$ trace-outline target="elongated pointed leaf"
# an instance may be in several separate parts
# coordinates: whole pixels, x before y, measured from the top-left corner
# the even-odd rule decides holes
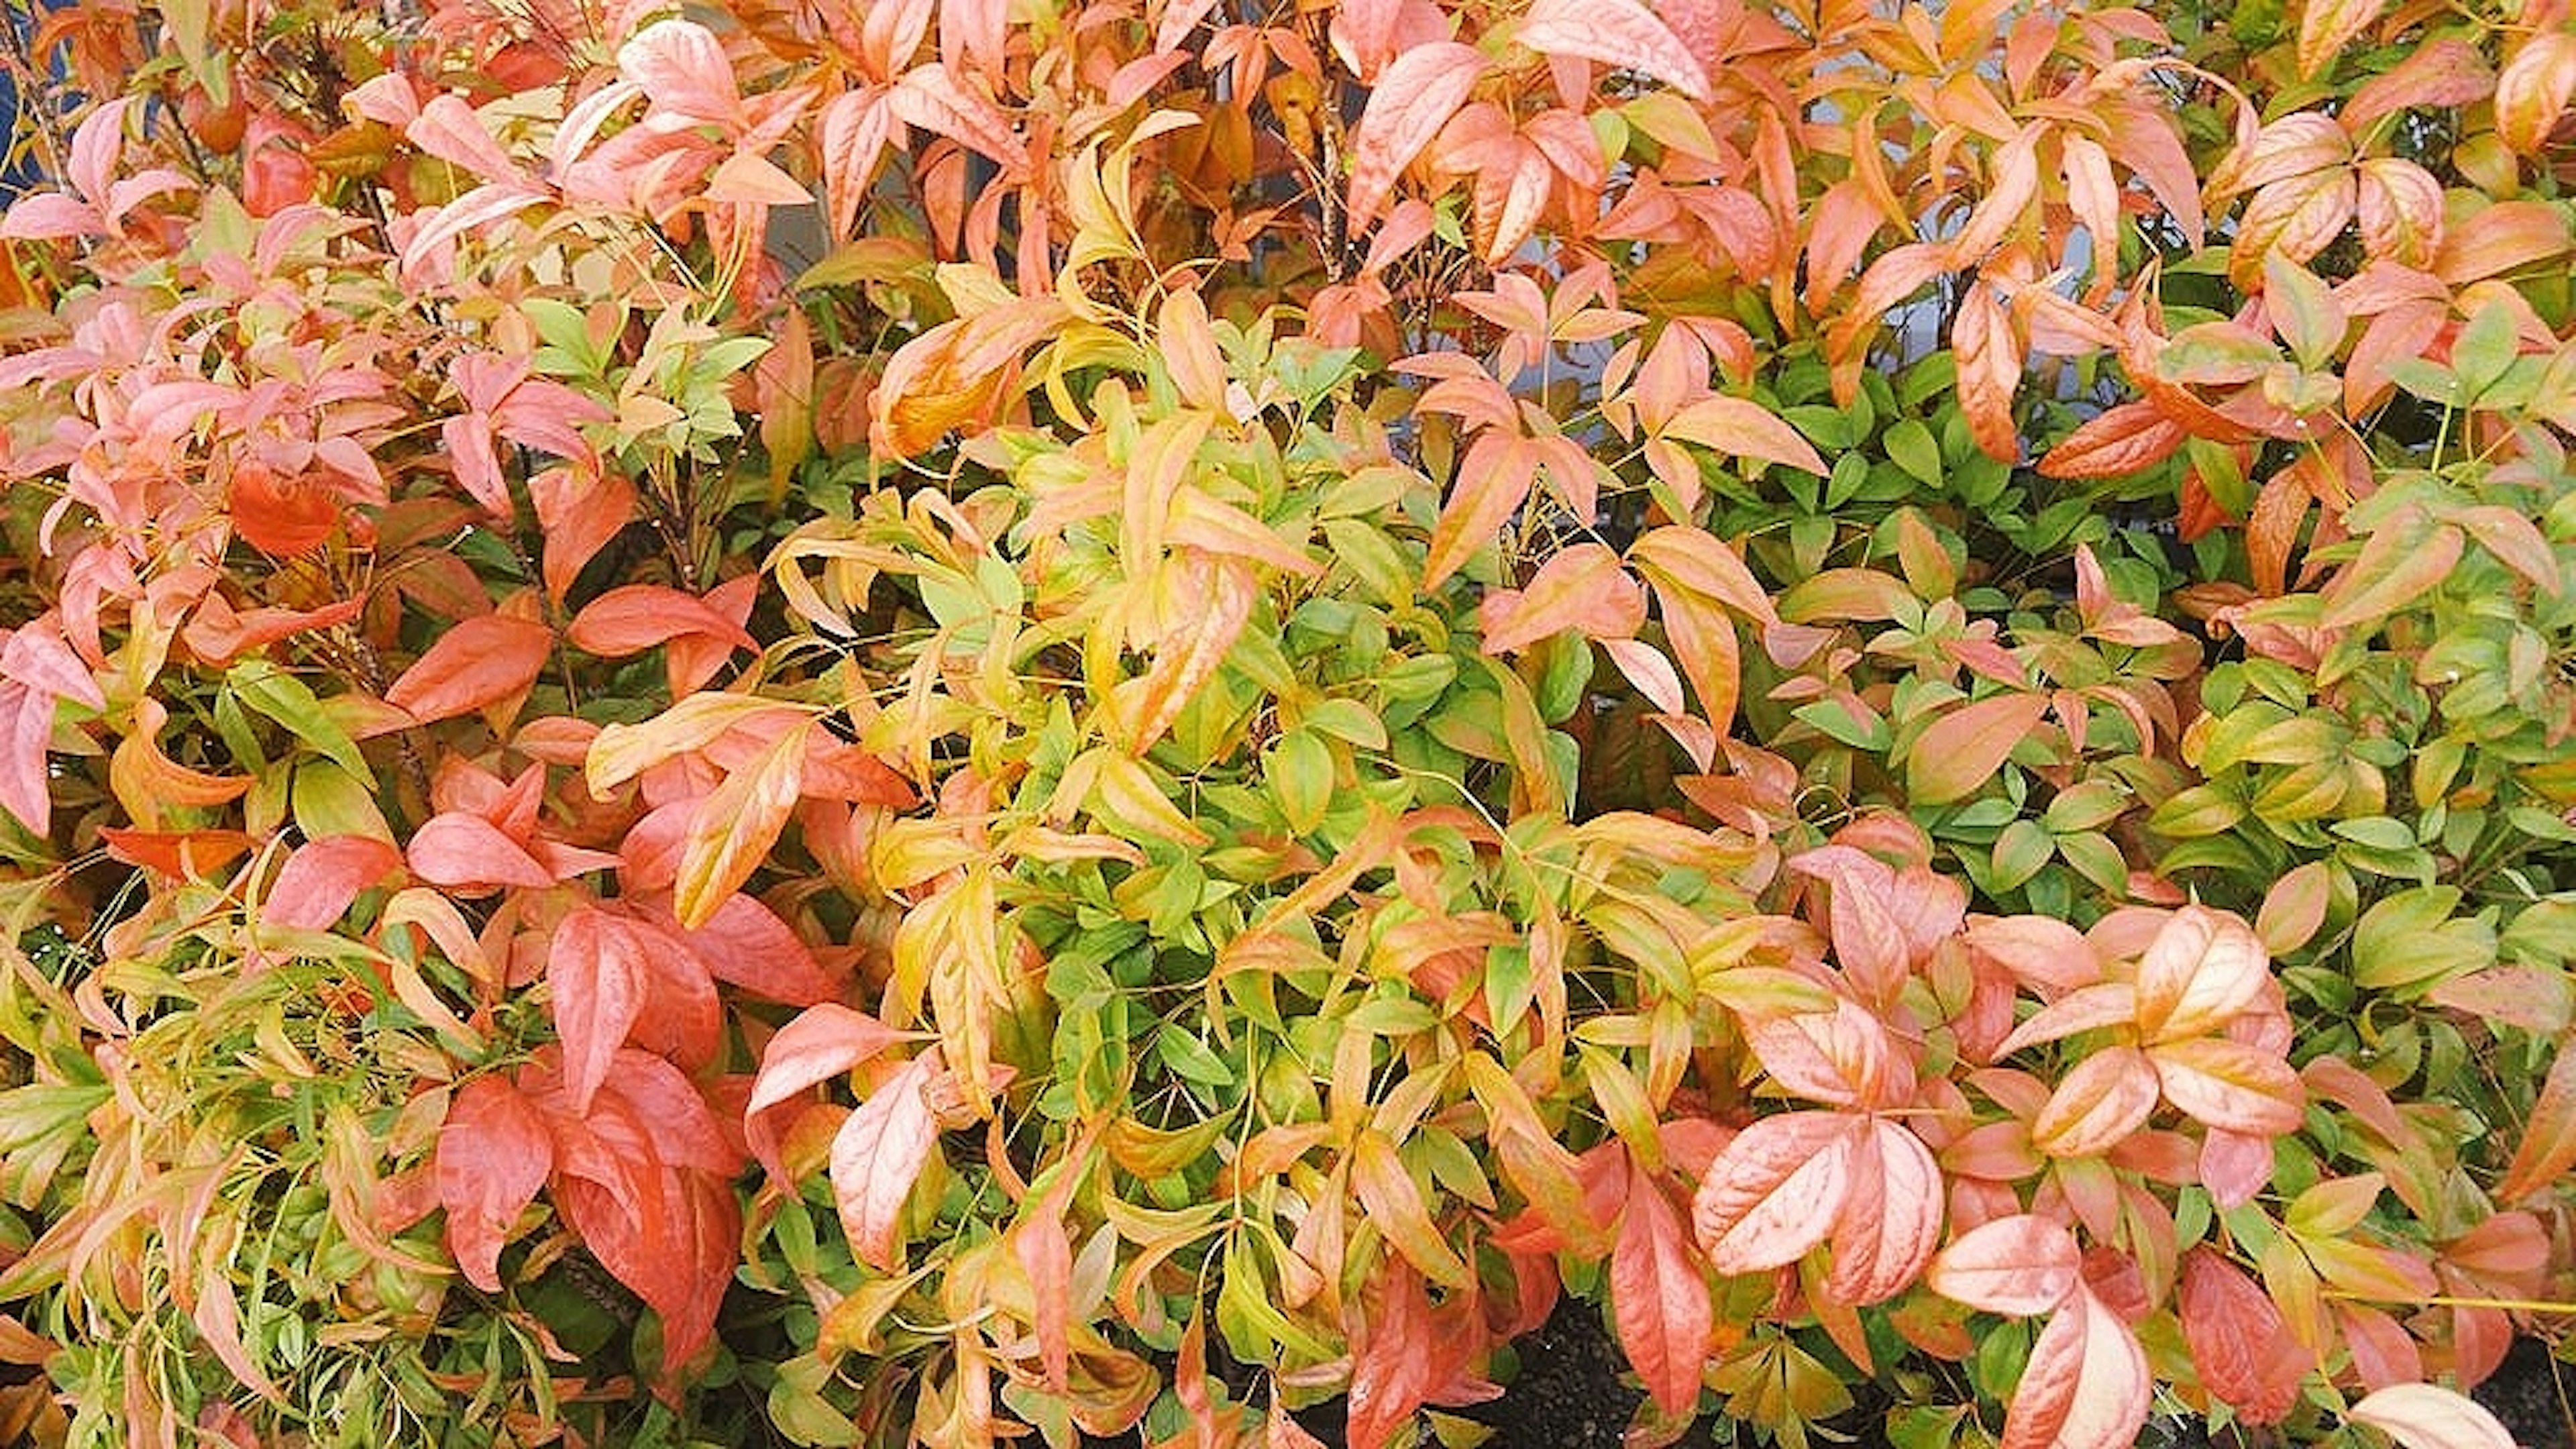
[[[937,1141],[937,1126],[925,1090],[941,1070],[936,1047],[911,1061],[877,1088],[843,1124],[830,1151],[829,1176],[845,1231],[860,1260],[884,1273],[898,1270],[897,1236],[902,1210]]]
[[[1698,57],[1650,10],[1632,0],[1536,0],[1514,38],[1542,54],[1580,57],[1653,76],[1698,101],[1710,98],[1709,78]]]
[[[1826,1290],[1846,1304],[1861,1306],[1882,1302],[1912,1286],[1935,1254],[1943,1221],[1945,1184],[1930,1150],[1910,1130],[1884,1119],[1873,1122],[1855,1152],[1855,1188],[1832,1235],[1833,1267]]]
[[[810,720],[801,720],[787,730],[753,768],[735,772],[702,801],[684,838],[679,872],[674,885],[673,911],[686,929],[703,928],[767,858],[799,801]]]
[[[2278,1423],[2299,1400],[2301,1382],[2313,1359],[2291,1334],[2280,1313],[2250,1276],[2207,1248],[2194,1249],[2184,1260],[2180,1292],[2180,1321],[2193,1366],[2210,1392],[2234,1408],[2240,1420],[2257,1425]]]
[[[1437,41],[1405,48],[1379,75],[1353,136],[1347,209],[1354,227],[1374,221],[1391,193],[1396,179],[1459,109],[1487,68],[1486,57],[1473,47],[1452,41]]]
[[[1371,1130],[1360,1133],[1351,1158],[1351,1183],[1372,1224],[1396,1250],[1427,1278],[1451,1287],[1464,1288],[1472,1279],[1471,1272],[1434,1223],[1421,1190],[1384,1133]]]
[[[2016,746],[2033,732],[2050,707],[2045,693],[1999,695],[1960,706],[1933,723],[1909,746],[1906,758],[1908,786],[1916,803],[1942,804],[1961,799],[1990,780]]]
[[[498,613],[459,621],[387,689],[385,699],[421,724],[465,714],[517,697],[533,685],[553,648],[554,636],[544,625]]]
[[[1611,1306],[1621,1347],[1658,1405],[1670,1416],[1686,1415],[1698,1399],[1713,1326],[1713,1311],[1706,1281],[1680,1214],[1651,1173],[1631,1162],[1627,1198],[1611,1263]]]
[[[2131,1329],[2087,1290],[2081,1288],[2042,1330],[2013,1395],[1999,1449],[2133,1449],[2151,1406],[2152,1386],[2142,1349]]]
[[[2165,1098],[2187,1114],[2211,1126],[2258,1136],[2275,1136],[2296,1130],[2304,1117],[2305,1092],[2297,1074],[2282,1057],[2236,1040],[2206,1038],[2158,1044],[2148,1050]]]
[[[2487,1409],[2453,1390],[2427,1384],[2413,1383],[2384,1387],[2351,1406],[2346,1417],[2351,1422],[2364,1424],[2386,1433],[2406,1449],[2516,1449],[2514,1438]]]
[[[564,917],[548,946],[546,974],[553,1018],[563,1047],[565,1088],[575,1113],[586,1113],[644,1007],[651,966],[643,959],[646,947],[628,923],[595,908],[583,907]]]

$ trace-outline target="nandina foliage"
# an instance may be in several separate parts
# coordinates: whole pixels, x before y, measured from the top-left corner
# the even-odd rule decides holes
[[[2576,427],[2568,7],[2341,0],[2211,9],[1642,0],[998,3],[81,3],[46,10],[11,63],[49,186],[2,216],[0,866],[6,873],[0,1356],[45,1366],[7,1412],[76,1442],[794,1442],[1311,1443],[1291,1414],[1334,1400],[1353,1444],[1408,1442],[1426,1409],[1491,1398],[1498,1353],[1570,1292],[1599,1301],[1647,1393],[1635,1438],[1660,1443],[1703,1414],[1792,1445],[1870,1397],[1903,1444],[2114,1449],[2162,1403],[2304,1441],[2495,1449],[2506,1435],[2458,1394],[2569,1298],[2576,1032],[2576,610],[2565,434]]]

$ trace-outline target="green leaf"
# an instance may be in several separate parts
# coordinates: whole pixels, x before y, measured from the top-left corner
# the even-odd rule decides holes
[[[1899,420],[1888,428],[1882,438],[1888,457],[1913,477],[1929,487],[1939,487],[1943,474],[1943,459],[1939,445],[1926,425],[1918,419],[1910,417]]]
[[[1235,1071],[1218,1055],[1175,1023],[1165,1021],[1156,1038],[1156,1052],[1164,1064],[1176,1074],[1190,1081],[1213,1087],[1230,1087],[1238,1080]]]
[[[317,752],[359,778],[373,778],[373,772],[348,733],[330,718],[310,688],[264,659],[250,659],[237,664],[228,674],[227,683],[246,706],[276,723]]]

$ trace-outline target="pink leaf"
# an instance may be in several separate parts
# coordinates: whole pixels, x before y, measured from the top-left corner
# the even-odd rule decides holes
[[[554,643],[554,633],[543,624],[495,613],[460,621],[432,645],[386,692],[385,699],[421,724],[469,713],[522,696],[543,669]]]
[[[2392,1385],[2372,1393],[2351,1407],[2347,1414],[2348,1421],[2369,1425],[2391,1436],[2407,1449],[2515,1449],[2515,1440],[2489,1411],[2456,1392],[2426,1383]]]
[[[1653,1174],[1631,1162],[1627,1200],[1611,1262],[1612,1305],[1621,1347],[1660,1407],[1669,1415],[1686,1415],[1697,1401],[1713,1328],[1713,1312],[1706,1282],[1680,1216]]]
[[[1935,1253],[1942,1225],[1945,1188],[1937,1162],[1914,1132],[1887,1120],[1874,1121],[1856,1153],[1856,1187],[1838,1221],[1833,1236],[1833,1268],[1827,1290],[1846,1304],[1865,1305],[1885,1301],[1912,1285]]]
[[[586,1113],[643,1008],[650,970],[643,943],[629,924],[596,908],[581,907],[565,917],[548,946],[546,972],[554,1021],[563,1046],[565,1088],[575,1113]]]
[[[2009,1409],[1999,1449],[2132,1449],[2151,1406],[2152,1386],[2141,1345],[2126,1324],[2088,1290],[2078,1289],[2074,1298],[2053,1317],[2036,1342]]]
[[[412,872],[426,883],[472,894],[513,887],[541,888],[555,884],[555,874],[535,859],[521,844],[478,815],[451,810],[433,817],[415,833],[405,856]]]
[[[664,20],[635,33],[618,51],[619,70],[624,77],[641,88],[658,111],[724,126],[737,125],[741,118],[741,99],[733,67],[713,33],[701,25],[686,20]]]
[[[402,865],[402,856],[389,844],[368,836],[342,835],[313,840],[298,848],[282,867],[268,895],[261,917],[269,923],[295,929],[323,930],[339,921],[359,893]]]
[[[1942,1296],[1983,1311],[2025,1317],[2046,1312],[2064,1302],[2079,1280],[2081,1255],[2074,1238],[2062,1223],[2023,1213],[1994,1219],[1960,1236],[1937,1255],[1924,1276],[1927,1286]]]
[[[1515,37],[1520,43],[1542,54],[1580,57],[1653,76],[1698,101],[1710,98],[1708,76],[1699,59],[1653,12],[1631,0],[1536,0]]]
[[[839,1004],[827,1002],[811,1006],[775,1034],[762,1053],[761,1066],[745,1111],[746,1118],[848,1072],[905,1036],[869,1015]]]
[[[913,1059],[887,1080],[844,1122],[831,1147],[829,1173],[846,1234],[859,1259],[882,1272],[894,1272],[899,1265],[896,1242],[902,1208],[936,1144],[937,1126],[924,1091],[941,1069],[936,1047]]]

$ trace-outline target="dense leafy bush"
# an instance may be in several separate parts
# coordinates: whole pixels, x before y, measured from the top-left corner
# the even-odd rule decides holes
[[[82,4],[34,15],[13,68],[49,189],[8,207],[0,288],[2,1036],[0,1358],[44,1367],[5,1413],[69,1443],[818,1443],[1312,1442],[1290,1413],[1339,1397],[1353,1444],[1407,1442],[1424,1407],[1475,1403],[1564,1293],[1598,1302],[1649,1394],[1635,1436],[1801,1444],[1865,1400],[1908,1449],[2122,1447],[2156,1406],[2310,1443],[2507,1444],[2457,1393],[2568,1302],[2576,1135],[2576,637],[2569,15],[2563,5],[1925,6],[1666,0],[760,4]]]

